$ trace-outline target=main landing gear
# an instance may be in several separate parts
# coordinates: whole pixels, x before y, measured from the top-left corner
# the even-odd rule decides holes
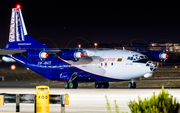
[[[70,89],[68,88],[73,89],[77,89],[78,87],[78,83],[77,82],[73,82],[77,77],[77,73],[75,73],[77,72],[73,73],[69,81],[64,83],[64,88],[66,89]]]
[[[68,88],[73,89],[77,89],[78,87],[78,83],[76,82],[65,82],[64,85],[65,90],[66,89],[70,89]]]
[[[131,90],[131,88],[136,88],[136,84],[132,78],[132,82],[129,82],[128,86]]]
[[[109,83],[107,82],[103,82],[101,83],[95,83],[95,88],[108,88],[109,87]]]

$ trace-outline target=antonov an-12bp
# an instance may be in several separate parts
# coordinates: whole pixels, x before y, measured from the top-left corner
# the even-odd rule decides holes
[[[28,35],[23,18],[21,11],[20,6],[16,6],[18,7],[12,9],[9,38],[9,42],[6,43],[5,49],[0,50],[0,54],[7,55],[5,56],[10,57],[17,62],[50,80],[55,80],[64,82],[64,88],[77,88],[79,82],[95,82],[95,88],[109,88],[109,82],[132,80],[128,85],[131,88],[136,88],[136,84],[134,81],[134,79],[142,77],[151,77],[153,73],[157,68],[156,64],[152,61],[148,59],[146,55],[136,52],[128,50],[101,49],[80,49],[76,48],[72,49],[52,49],[32,38]],[[152,56],[159,56],[158,59],[167,59],[167,54],[161,52],[157,53],[157,51],[154,55],[152,52]]]

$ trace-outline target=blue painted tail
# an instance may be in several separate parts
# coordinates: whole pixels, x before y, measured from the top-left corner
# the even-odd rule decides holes
[[[17,7],[18,8],[13,8],[12,11],[10,27],[9,40],[10,41],[6,43],[5,49],[39,49],[50,48],[46,46],[40,42],[29,36],[28,35],[25,25],[21,11],[21,9]]]

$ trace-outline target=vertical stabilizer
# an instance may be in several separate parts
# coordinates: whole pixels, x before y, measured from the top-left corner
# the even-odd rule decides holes
[[[9,38],[9,42],[14,42],[25,41],[25,37],[23,36],[27,35],[27,32],[24,22],[21,11],[21,9],[15,8],[14,9],[13,7],[11,16],[10,29]]]
[[[46,46],[40,42],[29,36],[28,35],[24,21],[23,17],[21,12],[20,5],[17,5],[17,7],[12,9],[11,19],[10,26],[9,38],[9,42],[6,43],[6,45],[5,49],[35,49],[46,48],[50,48]]]

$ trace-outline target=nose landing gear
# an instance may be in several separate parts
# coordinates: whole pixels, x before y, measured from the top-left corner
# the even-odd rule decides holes
[[[78,83],[76,82],[65,82],[64,85],[65,90],[66,89],[70,89],[68,88],[73,89],[77,89],[78,87]]]
[[[128,82],[130,83],[128,85],[129,89],[134,88],[136,88],[136,84],[132,78],[132,82]]]

